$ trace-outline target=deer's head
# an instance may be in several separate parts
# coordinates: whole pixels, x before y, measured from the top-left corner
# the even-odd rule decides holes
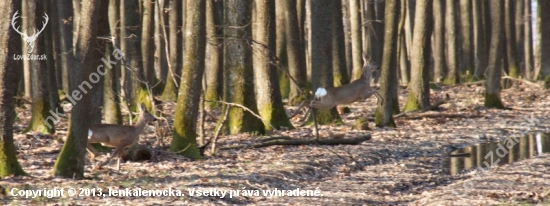
[[[27,35],[26,30],[23,32],[19,31],[19,26],[16,27],[16,19],[19,18],[18,13],[18,11],[16,11],[13,16],[12,19],[11,24],[14,30],[22,36],[24,41],[27,43],[27,51],[28,53],[32,53],[34,49],[34,43],[38,36],[45,28],[48,22],[49,18],[47,14],[46,14],[42,17],[46,20],[42,22],[43,24],[42,29],[39,30],[35,29],[33,34],[31,36]]]
[[[379,68],[376,62],[372,61],[370,56],[368,55],[363,55],[363,62],[364,60],[363,69],[364,74],[369,73],[371,73],[379,70]]]

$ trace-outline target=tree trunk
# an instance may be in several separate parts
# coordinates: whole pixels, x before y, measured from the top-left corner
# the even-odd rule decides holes
[[[484,106],[488,108],[493,108],[504,109],[500,96],[501,87],[500,83],[502,67],[502,63],[501,65],[503,55],[501,51],[503,38],[502,37],[503,32],[502,28],[503,24],[503,6],[501,0],[492,0],[490,3],[491,15],[492,23],[491,21],[492,28],[491,43],[488,68],[487,74],[488,73],[486,85],[485,97]]]
[[[516,41],[515,34],[516,36],[515,17],[514,2],[510,0],[505,0],[504,3],[505,7],[504,8],[504,19],[505,17],[504,23],[505,35],[506,53],[506,57],[508,68],[508,75],[512,77],[518,77],[520,73],[519,65],[517,60],[518,56],[516,46],[515,39]]]
[[[444,35],[445,30],[444,27],[444,15],[445,11],[444,4],[444,0],[433,0],[434,25],[433,35],[434,41],[434,49],[433,53],[434,69],[433,77],[434,81],[439,82],[443,79],[444,74],[446,70],[446,61]]]
[[[299,92],[301,90],[305,92],[307,82],[301,80],[307,79],[306,75],[305,54],[302,42],[300,36],[300,31],[298,19],[298,15],[296,5],[294,1],[288,0],[281,0],[280,3],[284,11],[285,15],[285,32],[288,61],[288,69],[291,77],[295,79],[297,84],[293,83],[290,83],[289,100],[289,104],[294,105],[298,104],[308,98]],[[279,28],[278,30],[284,30]]]
[[[71,51],[73,47],[72,46],[73,36],[71,24],[60,23],[58,28],[59,28],[60,47],[60,51],[62,55],[60,55],[61,59],[61,64],[63,87],[64,92],[69,95],[69,92],[76,88],[71,87],[72,83],[74,69],[70,68],[77,68],[77,62],[74,55],[74,51]],[[58,14],[58,18],[68,20],[73,14],[72,4],[68,4],[64,2],[58,0],[56,3]]]
[[[352,80],[360,78],[362,73],[362,46],[361,23],[360,0],[349,0],[350,12],[350,26],[351,30],[352,52]]]
[[[159,1],[154,3],[155,4],[154,25],[154,42],[155,46],[154,61],[154,66],[155,78],[159,81],[165,80],[167,76],[167,66],[166,51],[165,38],[169,38],[164,36],[163,29],[165,26],[165,20],[164,18],[165,14],[164,9],[166,1]],[[161,94],[161,86],[157,85],[153,90],[156,94]]]
[[[397,58],[399,71],[400,73],[400,79],[403,84],[408,84],[409,80],[410,72],[407,59],[407,54],[404,30],[407,12],[407,6],[408,8],[407,1],[409,0],[401,0],[400,5],[400,17],[398,25],[398,35],[397,39],[398,53]]]
[[[60,86],[63,84],[58,84],[57,76],[58,72],[57,66],[60,61],[57,61],[58,59],[59,38],[57,36],[53,37],[53,31],[57,31],[58,21],[52,21],[51,27],[45,27],[44,32],[44,40],[39,43],[43,44],[45,49],[45,53],[47,57],[46,63],[47,65],[47,72],[48,74],[47,79],[48,95],[51,105],[51,107],[60,110],[61,113],[63,110],[60,106],[60,99],[58,91],[58,85]],[[41,14],[45,13],[52,14],[52,18],[59,19],[52,9],[55,7],[55,2],[51,1],[46,3],[39,12]],[[40,20],[43,21],[43,19]]]
[[[253,11],[253,31],[252,35],[254,40],[261,45],[253,50],[254,78],[255,85],[254,86],[259,114],[265,122],[271,123],[264,126],[266,130],[273,130],[270,125],[274,126],[277,130],[282,127],[293,128],[287,116],[283,105],[279,88],[276,67],[270,63],[271,58],[270,54],[274,53],[275,37],[275,20],[274,1],[270,0],[255,0]]]
[[[475,66],[474,77],[476,79],[480,79],[484,78],[485,71],[487,66],[487,52],[484,42],[488,40],[484,38],[484,28],[488,26],[488,25],[483,24],[483,11],[482,2],[473,0],[473,30],[474,40],[473,44],[474,48],[474,68]]]
[[[525,31],[523,35],[524,46],[524,50],[525,74],[526,79],[533,79],[533,41],[531,19],[532,12],[531,11],[531,0],[524,0],[526,5],[524,8],[525,12],[524,13],[526,16],[524,20],[525,21],[524,26],[524,31]]]
[[[374,22],[373,23],[376,36],[376,40],[373,46],[375,52],[373,53],[373,57],[376,63],[377,62],[382,62],[383,54],[385,47],[384,45],[385,39],[386,34],[384,33],[385,31],[385,24],[387,23],[384,18],[385,18],[386,1],[375,1],[376,15],[376,21]],[[378,76],[380,75],[375,75],[375,81],[378,81]]]
[[[223,8],[222,1],[216,1],[208,0],[206,7],[206,30],[208,39],[206,47],[206,68],[205,75],[207,88],[205,90],[205,99],[210,101],[205,102],[206,108],[210,110],[219,106],[216,102],[210,102],[219,100],[221,96],[218,89],[223,83],[222,78],[219,78],[222,72],[223,44],[219,37],[223,35],[222,30],[216,28],[216,25],[220,25],[223,16],[222,11]]]
[[[278,59],[278,63],[281,68],[290,70],[288,62],[287,44],[285,24],[285,14],[287,11],[283,8],[283,4],[279,2],[276,6],[275,10],[276,14],[276,28],[280,28],[276,32],[276,55]],[[283,98],[288,98],[290,93],[290,81],[288,77],[283,72],[279,72],[279,77],[280,91]]]
[[[104,82],[103,112],[105,123],[110,124],[122,124],[122,116],[120,106],[120,98],[118,94],[120,93],[120,85],[118,84],[119,80],[118,74],[120,73],[120,64],[116,64],[113,69],[106,69],[105,73]],[[117,0],[109,0],[108,13],[109,24],[109,28],[110,34],[115,36],[120,37],[117,33],[116,29],[119,18]],[[114,43],[109,41],[105,46],[105,57],[103,58],[109,59],[114,50],[113,44],[118,45],[120,38],[117,38]]]
[[[380,93],[384,99],[384,103],[375,110],[375,122],[376,126],[381,127],[385,126],[396,127],[392,114],[397,112],[396,107],[398,103],[396,98],[397,94],[397,42],[398,26],[400,15],[395,14],[400,14],[401,8],[400,2],[394,1],[387,1],[385,10],[384,47],[383,60],[380,67],[382,68],[380,79]]]
[[[362,40],[367,41],[367,50],[366,55],[367,55],[373,58],[375,57],[375,47],[380,37],[378,37],[375,29],[375,25],[380,23],[375,22],[376,18],[375,3],[375,1],[367,1],[366,22],[365,21],[366,33],[366,38]]]
[[[517,56],[516,59],[518,62],[520,74],[522,76],[525,78],[525,63],[523,58],[524,56],[524,42],[523,38],[524,34],[524,27],[526,19],[526,17],[524,13],[525,11],[524,1],[522,0],[516,0],[515,3],[515,38],[514,43],[516,47],[516,52]]]
[[[123,25],[120,30],[121,36],[121,49],[125,56],[125,60],[123,63],[122,68],[127,68],[121,70],[124,81],[123,86],[125,104],[134,104],[137,98],[136,94],[139,90],[139,84],[137,80],[139,78],[144,79],[140,75],[141,60],[140,46],[139,42],[141,33],[139,33],[140,23],[139,9],[138,1],[121,1],[120,8],[121,21],[120,24]]]
[[[201,159],[202,157],[199,152],[196,145],[196,125],[198,114],[199,101],[202,88],[202,80],[204,69],[205,54],[206,34],[206,28],[205,21],[206,1],[200,0],[187,0],[186,37],[185,39],[186,43],[185,55],[183,59],[183,66],[182,75],[179,92],[174,121],[173,136],[170,149],[171,151],[193,159]]]
[[[446,51],[447,57],[447,65],[448,69],[444,83],[452,85],[459,83],[459,82],[458,53],[456,21],[457,21],[456,16],[456,5],[454,0],[446,0],[445,19],[445,37],[447,52]]]
[[[537,25],[536,42],[538,42],[538,46],[535,47],[535,70],[537,71],[535,79],[545,79],[545,82],[549,82],[550,80],[548,76],[550,75],[550,27],[547,25],[550,25],[550,7],[550,1],[537,1]]]
[[[97,60],[102,58],[102,48],[97,48],[97,45],[105,45],[101,41],[97,39],[97,36],[103,36],[108,34],[108,27],[98,25],[108,25],[107,13],[107,9],[101,9],[101,5],[107,5],[108,1],[91,0],[83,2],[80,25],[82,25],[78,35],[78,46],[76,49],[76,53],[80,62],[79,70],[75,70],[75,78],[76,82],[82,82],[77,90],[71,91],[71,97],[75,100],[79,100],[72,110],[70,122],[66,141],[60,154],[59,155],[54,167],[54,175],[56,176],[79,179],[84,177],[84,169],[88,129],[91,123],[89,120],[94,114],[90,108],[93,95],[87,94],[91,86],[85,86],[96,83],[91,76],[96,76],[100,78],[96,72],[97,64]]]
[[[181,32],[185,30],[182,26],[182,8],[181,1],[175,0],[170,0],[169,5],[170,10],[169,11],[169,53],[170,68],[168,72],[167,77],[165,81],[165,87],[161,96],[162,101],[175,101],[177,98],[177,90],[176,83],[180,78],[181,65],[182,53],[182,35],[178,35],[178,32]],[[207,16],[211,14],[207,12]]]
[[[250,24],[250,10],[253,3],[251,0],[228,0],[224,2],[224,21],[227,25],[224,29],[224,35],[227,36],[224,41],[224,78],[225,82],[224,93],[224,101],[239,104],[251,109],[254,113],[258,113],[255,100],[251,52],[251,48],[245,38],[250,38],[250,26],[245,26]],[[243,109],[238,107],[231,107],[224,105],[222,114],[229,108],[228,119],[224,126],[228,129],[230,134],[245,132],[261,134],[265,132],[263,124],[251,114]]]
[[[408,87],[409,91],[408,99],[404,109],[404,111],[410,111],[426,109],[430,107],[429,73],[429,69],[428,67],[430,59],[430,38],[432,31],[432,0],[417,0],[416,5],[415,26],[414,30],[411,62],[412,78]]]
[[[19,45],[19,40],[15,40],[21,37],[11,28],[10,21],[3,21],[0,23],[0,27],[4,32],[0,33],[0,56],[4,58],[0,60],[0,112],[4,115],[0,115],[0,178],[2,178],[13,175],[17,176],[26,175],[17,160],[13,137],[13,128],[15,117],[14,93],[17,82],[12,80],[16,78],[16,72],[15,61],[10,54],[15,54]],[[21,1],[17,0],[0,1],[0,12],[3,14],[8,14],[10,18],[21,6]]]
[[[343,19],[344,32],[345,46],[346,69],[349,78],[352,70],[352,52],[351,37],[350,33],[351,33],[350,23],[351,25],[350,16],[349,5],[349,1],[345,0],[341,1],[342,5]],[[367,40],[365,38],[364,45],[367,48],[369,48]],[[366,35],[368,35],[370,31],[366,30]]]
[[[310,14],[311,25],[310,40],[311,48],[316,48],[311,50],[311,66],[312,70],[311,73],[312,87],[313,91],[320,87],[326,88],[328,87],[332,87],[333,83],[332,60],[332,28],[328,22],[331,22],[331,10],[333,7],[331,0],[317,0],[311,2],[310,9],[311,9]],[[342,122],[335,108],[328,110],[320,110],[317,114],[317,122],[322,125],[325,124],[329,124],[335,122]],[[359,48],[361,48],[361,44],[359,44]]]
[[[460,62],[460,69],[462,74],[467,74],[467,81],[471,75],[473,77],[474,69],[472,58],[473,54],[472,50],[473,46],[472,41],[472,4],[471,0],[459,0],[460,17],[460,21],[461,39],[460,43],[462,47],[461,50],[461,54],[462,58]]]
[[[141,50],[142,56],[143,66],[142,70],[144,78],[143,80],[151,87],[155,84],[154,56],[154,50],[155,52],[154,43],[154,37],[153,39],[154,31],[154,17],[155,1],[149,0],[143,0],[142,26],[141,45]]]
[[[53,116],[49,122],[48,116],[50,116],[49,111],[52,109],[47,84],[48,71],[46,65],[45,60],[31,60],[30,64],[31,68],[32,89],[31,93],[32,101],[32,109],[31,114],[32,116],[28,126],[23,132],[24,133],[31,131],[49,134],[55,133],[55,124],[57,121]],[[42,7],[41,2],[43,1],[37,2],[33,0],[27,0],[28,10],[28,14],[34,14],[27,17],[28,24],[30,29],[27,31],[36,31],[35,29],[41,29],[43,25],[41,22],[45,21],[42,17],[44,15],[37,11],[36,7]],[[38,56],[43,54],[46,50],[44,42],[46,40],[45,35],[40,35],[35,43],[34,48],[28,48],[32,50],[32,55]]]
[[[349,77],[346,70],[345,49],[344,29],[343,24],[342,9],[341,4],[342,6],[341,0],[333,0],[332,19],[332,42],[332,55],[333,63],[332,65],[334,81],[333,86],[339,86],[347,84],[350,82]]]

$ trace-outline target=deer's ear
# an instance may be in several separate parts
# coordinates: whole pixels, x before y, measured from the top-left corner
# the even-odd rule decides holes
[[[365,62],[366,63],[371,61],[371,58],[369,54],[363,53],[362,58],[363,56],[363,59]]]

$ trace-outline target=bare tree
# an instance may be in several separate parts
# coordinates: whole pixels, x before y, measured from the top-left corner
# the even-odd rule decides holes
[[[525,23],[524,24],[524,33],[522,37],[524,42],[524,48],[525,76],[528,80],[533,78],[533,41],[531,19],[532,19],[531,12],[531,6],[527,6],[527,5],[531,5],[531,0],[523,0],[525,1],[524,14],[525,15],[524,19]]]
[[[88,129],[91,124],[90,117],[96,115],[89,109],[92,101],[92,95],[83,93],[85,91],[81,89],[79,90],[74,90],[71,94],[73,98],[77,97],[81,98],[71,111],[71,117],[66,141],[61,152],[58,157],[54,167],[54,175],[69,178],[84,178],[84,171],[86,148],[87,143]],[[107,27],[97,25],[108,25],[107,13],[107,9],[101,9],[101,5],[108,5],[108,0],[92,0],[83,2],[80,25],[81,25],[78,35],[78,44],[76,51],[81,69],[75,71],[75,82],[81,82],[79,88],[92,89],[84,85],[90,85],[88,77],[97,70],[97,60],[101,59],[103,48],[97,48],[97,45],[104,45],[96,36],[104,36],[109,32]],[[75,96],[75,91],[80,91]]]
[[[473,62],[472,60],[473,54],[472,49],[473,51],[472,35],[473,37],[472,30],[472,0],[459,0],[460,20],[460,27],[461,35],[460,33],[461,56],[460,65],[462,74],[468,74],[468,77],[473,76],[474,70]]]
[[[444,74],[446,70],[446,57],[445,52],[444,31],[445,33],[444,24],[444,12],[445,14],[444,0],[433,0],[434,29],[433,36],[433,43],[434,47],[433,52],[434,69],[433,78],[436,82],[440,82],[443,78]]]
[[[510,0],[504,0],[504,27],[505,37],[506,53],[506,57],[508,68],[508,74],[513,77],[518,77],[520,73],[520,69],[519,67],[517,50],[515,40],[516,31],[515,22],[515,2]]]
[[[485,45],[485,32],[486,24],[483,23],[483,13],[484,15],[482,1],[472,1],[473,11],[473,44],[474,48],[473,52],[474,70],[474,76],[477,80],[483,78],[487,64],[487,51]]]
[[[170,68],[165,81],[165,87],[160,98],[165,101],[175,101],[177,98],[177,94],[178,88],[176,87],[178,78],[179,77],[182,65],[181,66],[182,52],[182,34],[185,29],[182,26],[182,1],[170,0],[169,5],[169,46],[168,44],[169,52],[169,56]],[[208,16],[210,13],[207,13]]]
[[[362,23],[360,7],[361,1],[359,0],[349,0],[350,18],[351,37],[352,45],[352,80],[360,78],[362,73],[362,42],[361,27]]]
[[[397,91],[397,42],[398,26],[400,15],[395,14],[400,14],[401,8],[400,2],[396,1],[388,1],[386,4],[384,22],[385,20],[384,34],[385,32],[384,44],[383,60],[381,64],[382,71],[380,77],[380,93],[384,99],[383,104],[378,107],[375,112],[375,122],[377,127],[388,126],[395,127],[396,125],[393,119],[393,114],[398,112]]]
[[[415,17],[413,41],[411,60],[412,79],[408,87],[409,91],[408,99],[404,109],[404,111],[410,111],[430,108],[429,71],[428,67],[430,59],[430,36],[432,32],[432,0],[418,0],[416,3],[416,13]]]
[[[206,8],[206,27],[207,37],[205,70],[205,79],[207,88],[205,88],[205,99],[210,101],[205,102],[207,109],[212,109],[218,107],[218,105],[215,101],[221,98],[221,94],[220,89],[223,84],[221,76],[222,75],[223,45],[220,36],[222,36],[222,29],[216,26],[221,24],[222,19],[223,1],[208,0]]]
[[[300,35],[300,25],[298,21],[298,9],[295,1],[289,0],[283,0],[279,1],[283,8],[285,15],[284,20],[285,18],[285,39],[287,43],[286,46],[288,58],[288,69],[291,77],[298,80],[307,78],[306,76],[305,51],[302,42]],[[303,81],[297,81],[296,84],[292,83],[290,84],[289,99],[289,104],[298,104],[306,98],[301,92],[300,94],[300,90],[305,91],[307,82]],[[279,31],[284,29],[278,29]]]
[[[491,17],[492,21],[491,23],[492,27],[491,44],[490,50],[488,72],[486,86],[484,106],[490,108],[496,108],[503,109],[504,107],[500,98],[501,85],[500,84],[502,65],[502,59],[503,55],[501,51],[502,47],[503,35],[503,6],[501,0],[491,0],[490,4],[491,6]]]
[[[196,125],[198,114],[199,101],[202,87],[202,78],[204,70],[206,35],[205,21],[206,1],[200,0],[187,0],[187,5],[186,32],[187,34],[185,39],[186,43],[185,55],[183,59],[183,67],[178,99],[174,121],[174,131],[170,149],[172,151],[190,158],[197,159],[202,158],[197,148],[196,139],[197,135],[196,130]]]
[[[550,85],[550,78],[548,77],[550,74],[550,27],[546,26],[550,24],[550,6],[550,1],[537,1],[537,21],[536,42],[538,42],[538,46],[535,47],[535,70],[536,72],[535,79],[545,79],[545,82],[549,82],[546,84]]]
[[[447,59],[447,64],[448,70],[445,78],[444,83],[449,84],[455,84],[459,83],[459,79],[458,56],[457,34],[456,23],[457,19],[456,10],[456,1],[452,0],[446,0],[445,21],[445,34],[446,46],[447,50],[446,52],[447,56],[446,61]]]
[[[15,118],[14,97],[16,82],[14,81],[16,72],[15,61],[10,54],[16,53],[19,42],[16,39],[21,37],[11,28],[9,21],[3,21],[0,23],[0,27],[4,32],[0,33],[0,56],[4,58],[0,60],[0,112],[4,115],[0,115],[0,160],[0,178],[12,175],[26,175],[17,160],[13,137],[13,127]],[[3,14],[9,14],[10,18],[21,5],[21,1],[17,0],[0,1],[0,12]]]

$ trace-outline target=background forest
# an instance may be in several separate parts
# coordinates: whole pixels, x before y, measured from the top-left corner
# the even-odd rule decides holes
[[[86,154],[88,130],[94,124],[135,124],[140,103],[157,119],[151,132],[131,147],[127,159],[135,160],[152,159],[164,154],[175,160],[181,157],[194,160],[227,155],[215,151],[290,144],[303,145],[296,139],[317,139],[303,144],[318,143],[319,135],[337,140],[335,144],[346,144],[346,136],[363,138],[359,143],[386,132],[405,133],[414,119],[439,118],[441,116],[413,116],[432,111],[440,112],[461,111],[468,113],[423,123],[442,126],[450,118],[470,118],[506,114],[517,119],[530,112],[540,112],[540,118],[548,114],[550,81],[550,1],[535,0],[251,0],[8,0],[0,2],[2,18],[0,40],[0,110],[0,178],[28,175],[17,159],[34,159],[24,157],[21,142],[48,139],[64,143],[54,150],[49,167],[52,176],[79,179],[86,178],[85,172],[97,173],[90,169]],[[314,111],[305,122],[293,117],[307,118],[297,107],[302,101],[312,99],[317,88],[338,87],[363,78],[364,55],[380,66],[365,89],[377,89],[382,99],[370,98],[359,103]],[[341,157],[337,152],[317,149],[341,159],[341,165],[363,161]],[[269,135],[274,141],[258,146],[253,143],[260,135]],[[480,100],[482,104],[472,106],[464,102]],[[355,132],[340,127],[351,124]],[[549,127],[538,125],[537,130],[546,131]],[[231,137],[240,137],[242,141],[232,142]],[[229,139],[218,142],[220,135]],[[518,107],[527,108],[515,113]],[[492,128],[490,121],[485,128]]]

